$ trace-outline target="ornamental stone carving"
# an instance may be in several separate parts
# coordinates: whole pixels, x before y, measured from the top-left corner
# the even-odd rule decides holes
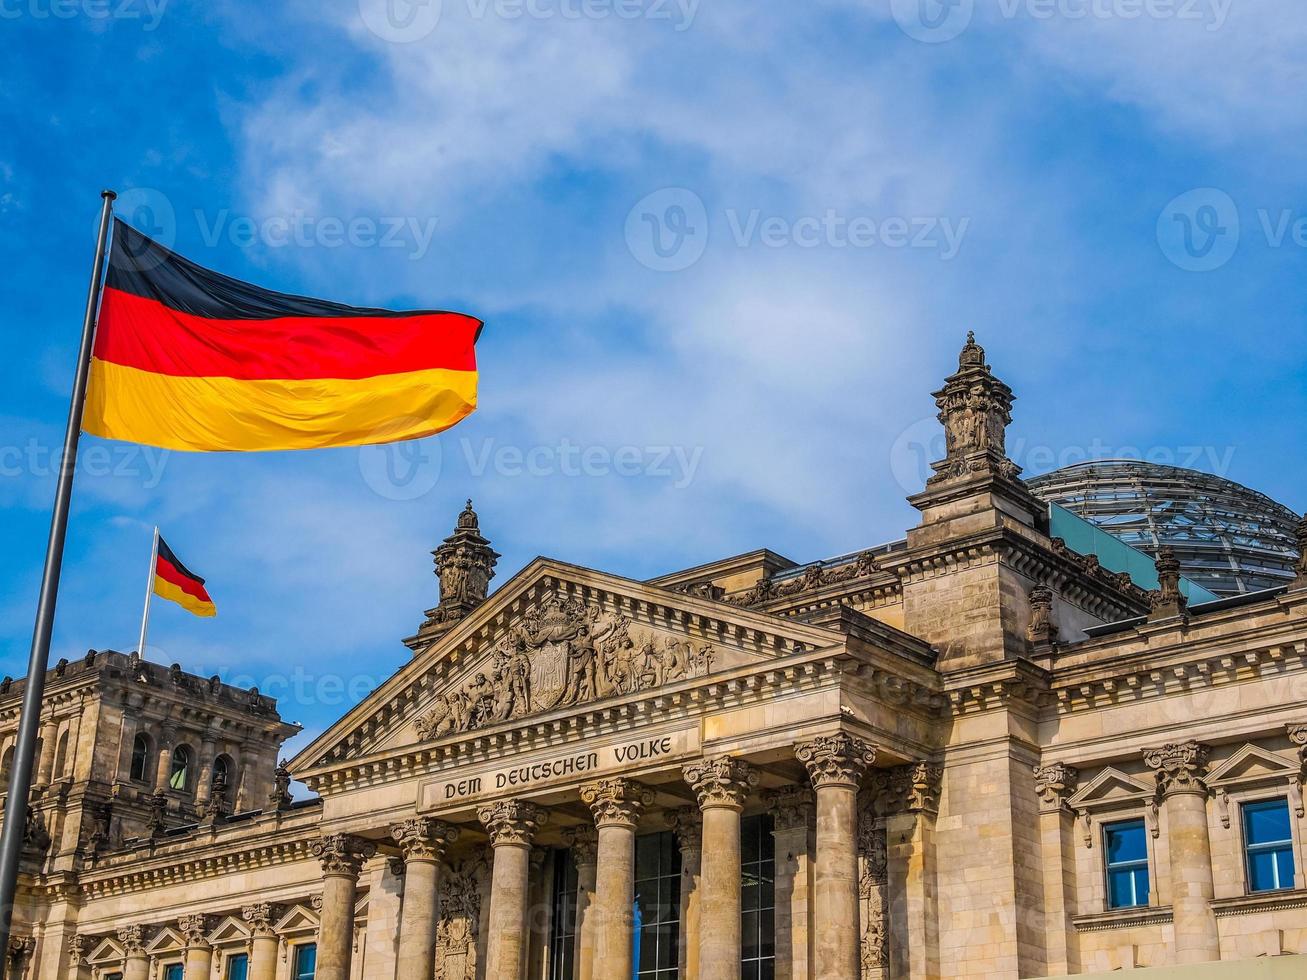
[[[580,601],[551,595],[530,611],[494,646],[489,665],[451,690],[442,693],[416,723],[419,735],[429,739],[476,729],[504,721],[613,696],[626,695],[709,673],[716,655],[711,644],[694,644],[689,639],[653,634],[633,635],[629,618],[591,608]]]
[[[275,935],[274,929],[280,911],[278,906],[264,902],[243,906],[241,910],[241,917],[250,929],[253,937],[270,937]]]
[[[1074,793],[1078,783],[1079,771],[1061,761],[1033,766],[1033,772],[1036,792],[1040,796],[1040,812],[1058,812],[1065,808],[1067,800]]]
[[[1012,390],[994,376],[986,362],[984,350],[975,341],[974,332],[968,332],[967,341],[960,352],[958,372],[947,378],[942,389],[934,393],[940,422],[944,428],[946,440],[946,454],[944,459],[931,465],[935,472],[927,481],[928,485],[973,474],[991,474],[1014,480],[1021,470],[1006,457],[1005,440],[1006,427],[1011,421]]]
[[[683,766],[683,776],[688,785],[696,792],[701,808],[722,807],[741,809],[752,787],[758,784],[758,776],[748,764],[742,760],[726,755]]]
[[[597,864],[597,832],[594,826],[579,825],[565,829],[563,833],[563,838],[571,853],[574,863],[579,866],[593,866]]]
[[[1159,588],[1149,593],[1150,614],[1148,619],[1155,620],[1186,616],[1188,601],[1180,589],[1181,567],[1171,547],[1163,546],[1159,549],[1155,562],[1156,570],[1159,582]]]
[[[130,925],[121,927],[117,931],[117,938],[127,957],[138,957],[146,955],[144,928],[140,925]]]
[[[391,835],[402,850],[405,862],[416,861],[437,862],[442,860],[447,849],[459,836],[459,829],[442,821],[420,816],[403,822],[391,828]]]
[[[548,813],[540,807],[527,801],[505,800],[483,806],[478,809],[478,818],[489,835],[493,846],[530,846],[540,826],[547,822]]]
[[[815,788],[839,785],[857,787],[869,766],[875,761],[877,747],[842,732],[827,736],[822,736],[796,746],[795,751],[797,757],[807,770],[809,778]]]
[[[1169,743],[1157,749],[1144,750],[1144,759],[1149,768],[1154,769],[1159,792],[1164,796],[1186,793],[1206,795],[1207,789],[1205,779],[1210,751],[1209,746],[1193,740],[1183,742]]]
[[[437,928],[437,939],[435,980],[477,980],[477,945],[482,904],[482,884],[487,870],[484,860],[470,859],[462,862],[441,878],[439,893],[440,918]]]
[[[427,618],[420,628],[420,634],[439,630],[442,626],[446,628],[464,617],[484,601],[500,555],[491,548],[489,540],[480,533],[478,517],[469,498],[458,518],[453,533],[433,552],[435,571],[439,581],[439,604],[427,612]]]
[[[1292,723],[1287,726],[1287,733],[1291,742],[1298,747],[1298,753],[1302,768],[1303,775],[1307,778],[1307,723]]]
[[[274,787],[268,798],[269,809],[275,811],[284,811],[290,809],[293,799],[290,790],[292,775],[289,770],[287,761],[282,759],[274,771]]]
[[[793,785],[769,791],[764,794],[764,800],[768,803],[775,831],[780,832],[812,828],[815,818],[815,798],[811,787],[804,785]]]
[[[863,927],[860,945],[860,960],[863,980],[878,980],[889,967],[888,880],[887,834],[877,817],[867,794],[863,794],[860,803],[861,812],[858,822],[857,849],[858,853],[860,918]]]
[[[1031,617],[1027,632],[1027,636],[1032,646],[1038,650],[1047,648],[1056,643],[1058,636],[1058,629],[1052,618],[1054,595],[1053,590],[1045,586],[1035,586],[1028,593]]]
[[[178,930],[186,939],[187,947],[203,947],[208,945],[206,938],[211,927],[210,919],[206,915],[195,914],[181,917],[178,921]]]
[[[618,826],[636,829],[646,807],[653,802],[654,793],[636,782],[619,777],[605,779],[583,786],[580,791],[581,798],[591,809],[597,827]]]
[[[889,790],[902,808],[906,812],[932,814],[937,814],[943,773],[943,769],[922,760],[890,770]]]
[[[79,935],[73,935],[69,941],[69,961],[72,966],[80,966],[85,962],[85,958],[87,954],[87,940],[85,936]]]
[[[1293,589],[1307,588],[1307,514],[1296,524],[1296,533],[1297,545],[1299,554],[1294,567],[1296,574],[1292,584]]]
[[[363,864],[376,853],[376,844],[355,836],[346,834],[336,834],[322,837],[310,844],[310,852],[319,859],[325,875],[357,877]]]
[[[692,858],[700,854],[702,849],[702,813],[698,807],[682,807],[668,814],[668,821],[676,837],[683,858]]]

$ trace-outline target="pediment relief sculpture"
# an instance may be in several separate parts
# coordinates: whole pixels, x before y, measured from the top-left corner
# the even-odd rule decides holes
[[[531,610],[494,645],[489,663],[438,696],[434,704],[415,722],[420,737],[430,739],[478,729],[501,722],[611,697],[631,694],[711,672],[716,654],[712,644],[632,628],[630,618],[588,606],[579,600],[551,595]]]

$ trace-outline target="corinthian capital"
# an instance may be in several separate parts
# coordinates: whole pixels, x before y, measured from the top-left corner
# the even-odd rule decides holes
[[[1193,740],[1183,742],[1169,743],[1159,748],[1145,750],[1144,759],[1147,765],[1154,770],[1158,788],[1164,796],[1186,793],[1206,794],[1207,788],[1205,781],[1210,748],[1206,745]]]
[[[1078,769],[1061,762],[1033,766],[1033,772],[1036,792],[1039,796],[1041,812],[1057,812],[1063,809],[1069,796],[1075,791],[1079,776]]]
[[[529,847],[540,826],[547,821],[548,814],[540,807],[527,801],[505,800],[483,806],[478,809],[478,817],[489,835],[492,846],[511,845]]]
[[[791,785],[767,792],[764,797],[770,808],[775,829],[779,832],[810,828],[815,816],[815,799],[811,787],[804,785]]]
[[[937,814],[943,774],[943,769],[922,760],[892,769],[889,782],[891,794],[906,812]]]
[[[357,877],[363,864],[376,853],[376,844],[349,834],[336,834],[321,837],[310,845],[310,851],[320,860],[325,876],[344,876]]]
[[[672,829],[676,836],[682,856],[693,856],[702,853],[702,812],[696,807],[682,807],[669,814],[668,819]]]
[[[580,790],[581,799],[591,808],[597,827],[612,826],[621,826],[635,829],[645,809],[653,800],[653,792],[635,782],[622,778],[609,778],[585,785]]]
[[[180,917],[178,921],[178,930],[186,939],[187,947],[201,947],[209,945],[206,938],[210,928],[210,920],[206,915],[194,914]]]
[[[278,907],[270,903],[263,902],[244,906],[241,910],[241,917],[249,927],[253,936],[258,937],[269,937],[275,935],[274,929],[279,913]]]
[[[120,944],[123,948],[127,957],[145,956],[145,939],[143,927],[138,924],[120,927],[117,931],[117,937]]]
[[[806,768],[813,786],[817,788],[834,785],[858,786],[867,768],[875,761],[876,747],[842,732],[827,736],[822,736],[796,746],[796,755]]]
[[[724,755],[688,765],[683,768],[683,778],[696,793],[701,808],[723,807],[741,810],[750,790],[758,781],[758,776],[745,761]]]
[[[405,862],[415,861],[436,862],[442,860],[447,847],[455,841],[459,835],[459,829],[442,821],[424,817],[407,820],[393,827],[391,831],[391,835],[403,852]]]
[[[563,837],[571,852],[574,863],[578,866],[594,866],[597,862],[597,833],[594,826],[574,826],[563,831]]]

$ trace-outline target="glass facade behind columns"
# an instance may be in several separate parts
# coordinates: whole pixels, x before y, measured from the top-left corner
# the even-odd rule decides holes
[[[634,975],[639,980],[679,980],[679,963],[681,858],[675,835],[669,831],[638,837],[636,841]]]

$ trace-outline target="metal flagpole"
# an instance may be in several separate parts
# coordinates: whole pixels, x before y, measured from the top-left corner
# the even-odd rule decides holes
[[[8,966],[6,954],[11,930],[20,859],[24,841],[34,754],[38,732],[68,519],[101,287],[115,192],[102,191],[102,205],[92,274],[87,296],[78,358],[61,460],[20,718],[18,738],[13,759],[0,844],[0,980],[4,980]]]
[[[143,659],[152,597],[154,590],[154,583],[158,552],[159,530],[156,524],[153,531],[152,546],[147,581],[144,608],[137,651],[137,659]]]

